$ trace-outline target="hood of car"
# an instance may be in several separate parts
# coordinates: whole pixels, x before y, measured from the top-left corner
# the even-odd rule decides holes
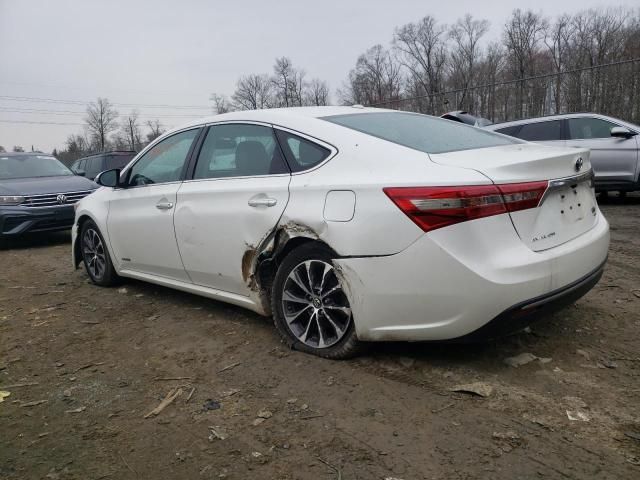
[[[66,176],[41,177],[0,180],[0,195],[19,195],[24,196],[44,194],[52,194],[92,190],[99,187],[92,181],[80,176],[70,175]]]

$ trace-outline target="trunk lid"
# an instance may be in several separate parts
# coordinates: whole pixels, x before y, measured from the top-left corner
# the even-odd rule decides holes
[[[579,236],[592,228],[597,223],[597,205],[593,186],[589,151],[585,149],[571,149],[525,143],[505,146],[429,155],[432,161],[444,165],[476,170],[486,176],[496,184],[524,183],[545,180],[549,180],[549,187],[537,207],[509,213],[515,229],[524,243],[534,251],[542,251],[565,243]]]

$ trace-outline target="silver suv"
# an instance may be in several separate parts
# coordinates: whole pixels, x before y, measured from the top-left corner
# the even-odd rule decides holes
[[[595,175],[596,190],[601,191],[618,191],[622,194],[640,189],[640,137],[640,126],[607,116],[590,113],[577,113],[542,117],[502,123],[486,126],[487,129],[528,141],[550,145],[585,148],[591,149],[591,162]]]

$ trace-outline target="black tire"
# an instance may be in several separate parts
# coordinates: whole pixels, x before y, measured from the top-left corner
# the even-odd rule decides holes
[[[94,284],[107,287],[117,285],[121,279],[116,272],[110,257],[106,243],[97,225],[91,220],[87,220],[82,225],[78,239],[80,251],[85,269],[91,280]]]
[[[357,355],[363,347],[356,334],[353,317],[347,298],[333,268],[332,254],[328,249],[316,244],[304,244],[288,254],[279,265],[272,287],[271,302],[275,326],[286,344],[293,349],[330,359],[346,359]],[[300,268],[306,268],[307,276],[302,289],[292,277]],[[299,289],[295,294],[296,301],[283,300],[286,288],[288,293],[287,298],[291,299],[292,288]],[[319,278],[322,274],[321,285],[314,290],[311,277]],[[326,278],[327,285],[323,295],[323,284]],[[306,331],[294,333],[295,328]],[[288,322],[287,315],[295,320]],[[305,328],[305,323],[307,314],[309,318]],[[305,337],[306,343],[298,337]],[[321,274],[317,273],[319,269],[323,270]],[[313,297],[307,293],[313,292]],[[285,308],[289,311],[285,315]],[[295,306],[295,311],[290,311]]]

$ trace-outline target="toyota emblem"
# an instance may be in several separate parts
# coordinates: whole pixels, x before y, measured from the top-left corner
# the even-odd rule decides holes
[[[575,165],[575,171],[578,172],[582,169],[583,165],[583,161],[582,157],[580,157],[576,160]]]
[[[56,200],[58,204],[64,204],[67,202],[67,198],[66,195],[62,194],[58,194],[60,195],[57,195]]]

